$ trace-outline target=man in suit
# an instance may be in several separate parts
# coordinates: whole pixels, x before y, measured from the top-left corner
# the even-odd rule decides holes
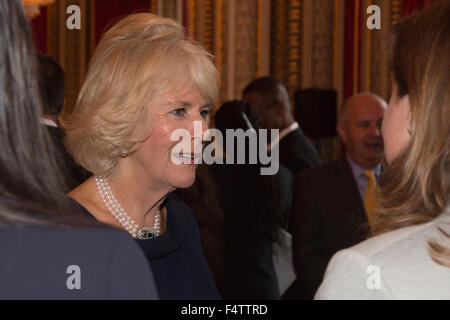
[[[67,186],[66,192],[70,191],[80,184],[89,177],[89,173],[76,164],[71,156],[66,150],[63,142],[65,135],[63,131],[58,126],[58,116],[61,111],[64,104],[65,82],[65,78],[64,71],[58,63],[50,57],[38,51],[38,73],[39,89],[42,101],[43,109],[43,116],[41,122],[46,128],[56,148],[56,152],[58,152],[58,156],[60,168],[65,178]]]
[[[387,104],[382,98],[370,93],[361,93],[350,98],[344,103],[337,126],[338,132],[345,146],[346,152],[342,158],[324,165],[304,171],[296,175],[294,179],[294,197],[291,216],[291,228],[293,236],[293,253],[294,267],[297,279],[288,292],[288,298],[305,299],[312,299],[321,282],[328,263],[334,253],[364,240],[370,233],[370,218],[374,208],[373,204],[375,194],[376,180],[381,175],[383,155],[383,143],[380,131],[383,117]]]
[[[262,77],[254,80],[246,86],[243,92],[243,99],[248,102],[258,111],[259,122],[262,128],[267,129],[279,129],[279,139],[275,141],[271,141],[270,149],[273,151],[278,148],[280,164],[286,167],[293,173],[318,165],[320,160],[317,152],[312,144],[303,133],[299,125],[293,118],[289,96],[287,91],[283,84],[276,79],[269,77]]]

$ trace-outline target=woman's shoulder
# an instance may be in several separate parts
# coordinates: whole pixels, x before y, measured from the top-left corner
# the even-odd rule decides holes
[[[407,254],[411,250],[416,250],[418,246],[424,247],[430,239],[439,237],[440,233],[439,228],[448,224],[450,227],[450,213],[445,212],[430,222],[406,227],[375,236],[364,241],[351,248],[354,250],[363,253],[370,258],[386,256],[390,256],[390,251],[398,256],[398,253]]]
[[[4,258],[0,264],[0,274],[8,276],[2,280],[1,298],[48,299],[122,299],[157,298],[153,276],[143,253],[125,232],[109,228],[94,227],[78,228],[30,225],[0,227],[0,250]],[[145,287],[144,283],[150,287]]]
[[[450,291],[445,289],[450,278],[447,268],[439,265],[432,260],[427,249],[428,241],[440,238],[438,227],[442,227],[449,219],[448,215],[443,215],[428,223],[407,227],[373,237],[354,246],[340,251],[335,254],[328,265],[324,280],[316,295],[316,299],[361,299],[420,298],[424,299],[438,297],[443,294],[450,298]],[[435,289],[426,290],[430,286]]]

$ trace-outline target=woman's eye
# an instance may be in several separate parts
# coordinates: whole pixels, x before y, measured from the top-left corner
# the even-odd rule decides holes
[[[207,109],[203,110],[201,110],[200,113],[202,117],[206,119],[210,113],[211,112]]]
[[[178,108],[180,109],[176,109],[172,111],[170,112],[175,115],[180,116],[184,115],[185,111],[185,108]]]

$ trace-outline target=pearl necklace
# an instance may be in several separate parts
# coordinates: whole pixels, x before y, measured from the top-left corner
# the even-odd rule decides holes
[[[102,176],[95,176],[95,179],[98,191],[102,198],[105,205],[110,212],[123,227],[131,234],[133,238],[144,239],[151,239],[156,237],[160,235],[160,224],[159,222],[160,210],[158,207],[155,217],[154,224],[153,228],[149,227],[145,227],[139,228],[138,224],[128,215],[118,202],[112,193],[111,189],[108,182],[106,178]]]

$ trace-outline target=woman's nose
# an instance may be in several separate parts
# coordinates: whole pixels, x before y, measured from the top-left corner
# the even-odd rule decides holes
[[[204,140],[208,137],[205,136],[208,135],[209,130],[208,129],[208,125],[206,120],[200,115],[199,115],[194,118],[192,127],[191,132],[192,136],[197,139]]]

